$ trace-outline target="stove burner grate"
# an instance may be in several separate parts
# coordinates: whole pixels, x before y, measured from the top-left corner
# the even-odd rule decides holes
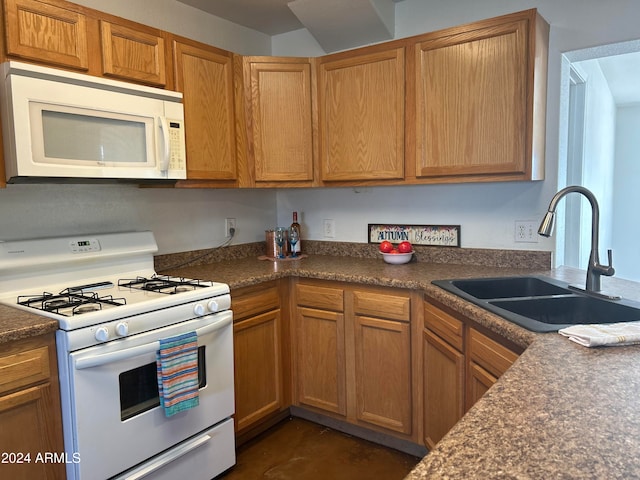
[[[134,289],[150,291],[167,294],[175,294],[187,291],[197,290],[195,289],[211,286],[210,282],[198,280],[188,279],[180,277],[172,277],[165,275],[155,275],[150,278],[142,277],[137,277],[134,279],[122,279],[118,281],[118,286]]]
[[[90,312],[100,310],[105,306],[120,306],[126,304],[126,299],[122,298],[115,298],[111,295],[101,297],[95,292],[84,293],[84,292],[72,289],[66,289],[57,294],[46,292],[36,295],[22,295],[17,297],[17,303],[24,306],[58,314],[65,316],[72,316]]]

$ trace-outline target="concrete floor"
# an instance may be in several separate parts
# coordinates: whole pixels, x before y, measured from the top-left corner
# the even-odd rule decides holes
[[[262,479],[285,480],[402,480],[420,459],[407,454],[356,438],[317,424],[295,417],[283,421],[255,439],[240,447],[237,453],[237,464],[230,470],[219,478],[226,480],[241,479],[245,480]]]

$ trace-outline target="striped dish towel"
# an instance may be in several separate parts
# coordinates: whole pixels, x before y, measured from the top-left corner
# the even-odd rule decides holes
[[[197,335],[195,331],[160,340],[160,348],[157,353],[157,375],[160,404],[164,409],[165,415],[169,417],[179,412],[195,407],[199,405],[198,376],[198,352]]]

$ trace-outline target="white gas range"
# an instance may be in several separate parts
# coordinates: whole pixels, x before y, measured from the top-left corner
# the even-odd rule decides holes
[[[157,248],[152,232],[126,232],[111,234],[84,235],[5,242],[0,243],[0,302],[58,320],[60,328],[56,334],[66,457],[78,460],[67,464],[68,479],[146,478],[163,479],[185,478],[210,479],[235,464],[234,428],[233,349],[231,300],[228,285],[221,283],[155,275],[152,258]],[[170,414],[160,402],[157,355],[162,342],[178,338],[185,334],[195,334],[197,338],[197,372],[196,405]]]

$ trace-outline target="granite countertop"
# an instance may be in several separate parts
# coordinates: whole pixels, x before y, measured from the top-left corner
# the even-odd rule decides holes
[[[541,334],[528,331],[430,284],[433,279],[462,278],[542,274],[573,283],[584,284],[584,271],[567,268],[551,270],[442,263],[422,261],[401,265],[387,265],[379,259],[312,255],[295,261],[258,260],[255,256],[187,267],[164,269],[173,274],[228,283],[233,289],[291,276],[423,290],[430,297],[465,315],[526,349],[517,361],[415,468],[406,479],[512,478],[525,479],[559,478],[592,479],[640,478],[640,416],[636,412],[640,393],[640,374],[635,371],[640,362],[640,348],[632,346],[624,347],[584,348],[555,333]],[[56,322],[37,315],[0,305],[0,343],[56,330]],[[603,287],[630,300],[640,301],[639,283],[603,277]]]
[[[252,258],[225,261],[209,264],[168,270],[172,274],[191,278],[210,279],[226,283],[233,289],[291,276],[382,286],[423,290],[426,294],[471,317],[478,322],[522,347],[525,348],[536,338],[536,334],[520,327],[435,286],[430,281],[437,279],[524,275],[535,273],[553,275],[552,271],[547,271],[518,268],[420,262],[414,262],[403,265],[392,265],[384,263],[381,259],[342,257],[316,255],[294,261],[289,260],[285,261],[257,260]]]
[[[593,348],[582,347],[557,334],[545,334],[532,343],[519,359],[410,473],[405,480],[432,479],[605,479],[610,480],[640,478],[640,416],[637,411],[640,394],[640,349],[636,346]]]
[[[0,305],[0,344],[40,335],[56,331],[58,327],[58,322],[48,318],[11,307]]]
[[[634,346],[622,347],[584,348],[555,333],[541,334],[530,332],[461,299],[431,284],[434,279],[483,277],[529,274],[544,274],[570,283],[584,284],[585,272],[573,269],[538,270],[427,263],[413,263],[401,266],[389,265],[377,261],[339,257],[311,257],[295,262],[264,262],[257,266],[251,260],[179,269],[185,276],[213,278],[230,283],[231,289],[289,275],[425,290],[427,295],[468,316],[527,349],[488,392],[413,470],[405,480],[440,479],[485,479],[489,478],[532,479],[562,478],[571,479],[621,479],[640,478],[640,416],[636,413],[640,392],[640,348]],[[603,278],[603,287],[630,300],[640,301],[640,290],[637,283],[613,278]]]

